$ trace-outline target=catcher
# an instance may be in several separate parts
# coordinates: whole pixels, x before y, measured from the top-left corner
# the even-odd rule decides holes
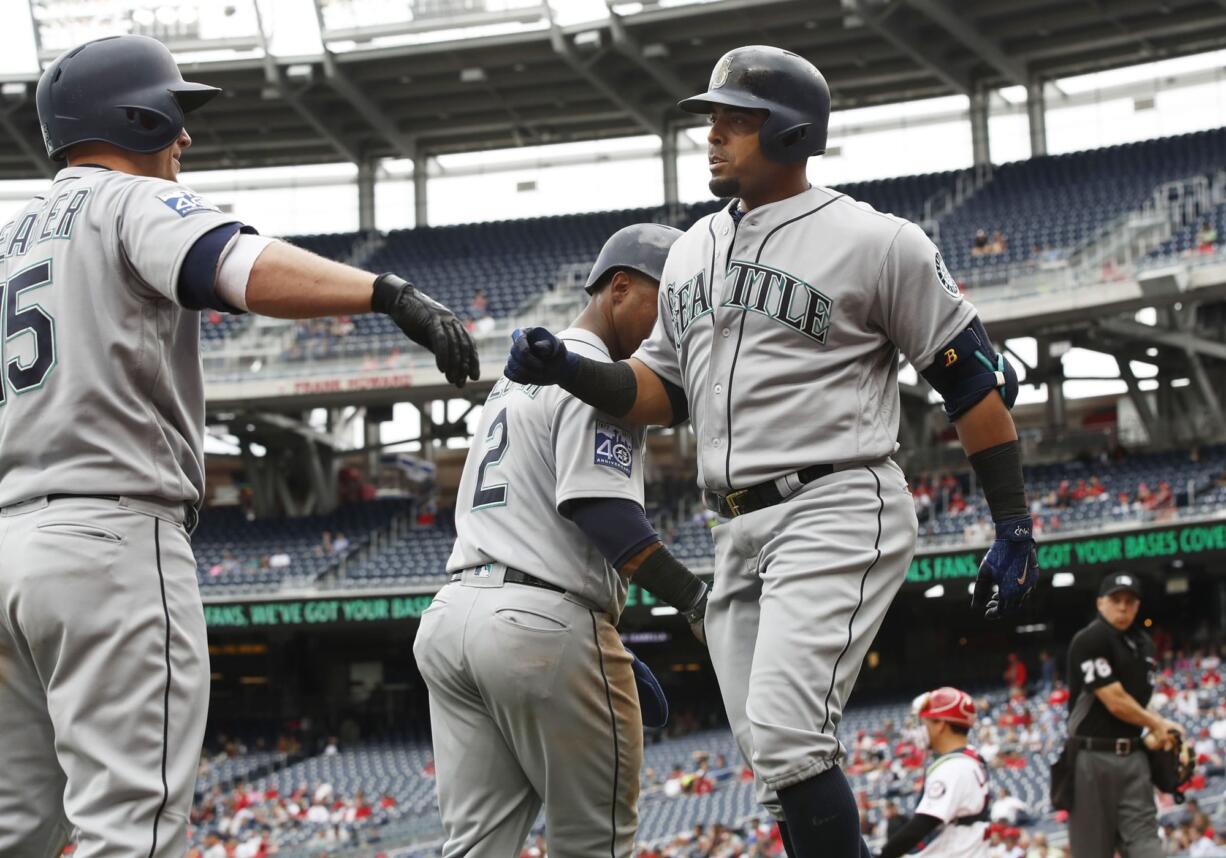
[[[886,843],[879,858],[897,858],[909,853],[946,858],[987,858],[990,796],[987,770],[983,761],[968,742],[968,734],[976,719],[975,704],[968,693],[951,687],[943,687],[917,697],[912,707],[926,728],[933,757],[926,770],[921,799],[911,820]]]

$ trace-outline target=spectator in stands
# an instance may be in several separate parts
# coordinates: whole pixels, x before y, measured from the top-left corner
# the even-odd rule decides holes
[[[211,830],[205,835],[204,844],[203,858],[228,858],[226,847],[222,841],[219,833],[215,830]]]
[[[1008,688],[1012,690],[1019,690],[1024,693],[1026,686],[1028,675],[1027,669],[1025,664],[1016,653],[1010,652],[1007,657],[1007,665],[1004,674],[1005,681]]]
[[[1218,240],[1218,233],[1213,222],[1209,220],[1205,220],[1202,224],[1196,235],[1197,249],[1199,253],[1212,253]]]
[[[983,256],[990,253],[990,242],[987,233],[984,229],[978,229],[974,236],[970,252],[973,257]]]
[[[1012,794],[1006,788],[1001,788],[998,792],[998,796],[991,806],[990,818],[993,823],[1002,823],[1008,826],[1016,826],[1020,824],[1025,824],[1031,821],[1032,811],[1028,804]]]
[[[995,255],[1002,254],[1007,251],[1008,246],[1008,242],[1000,229],[996,229],[993,234],[992,240],[989,246],[989,253]]]
[[[1042,649],[1039,654],[1040,672],[1040,688],[1043,694],[1049,694],[1054,687],[1056,674],[1056,661],[1047,649]]]
[[[1048,845],[1047,838],[1043,832],[1034,833],[1029,850],[1026,854],[1026,858],[1063,858],[1064,854],[1062,850],[1058,847],[1052,847]]]
[[[351,545],[350,541],[343,532],[338,531],[334,539],[332,548],[334,554],[340,555],[345,553]]]

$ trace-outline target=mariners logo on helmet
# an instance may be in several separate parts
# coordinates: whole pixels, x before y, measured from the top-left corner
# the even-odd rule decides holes
[[[733,57],[729,54],[724,56],[713,71],[710,82],[710,88],[715,89],[721,87],[727,82],[732,65]]]

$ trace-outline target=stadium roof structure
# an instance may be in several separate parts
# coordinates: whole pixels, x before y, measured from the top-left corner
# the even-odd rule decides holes
[[[520,32],[418,43],[375,48],[376,31],[324,32],[325,45],[355,44],[355,49],[305,57],[260,56],[185,65],[186,76],[225,88],[226,95],[192,118],[192,170],[291,165],[442,154],[667,132],[695,121],[674,108],[678,99],[703,89],[715,60],[728,49],[747,43],[774,44],[801,53],[821,68],[831,84],[836,110],[1021,85],[1226,47],[1226,0],[991,0],[729,0],[674,6],[647,0],[636,14],[620,14],[611,0],[608,18],[561,28],[546,5],[513,10]],[[0,180],[48,175],[33,103],[34,76],[3,81],[0,105]]]

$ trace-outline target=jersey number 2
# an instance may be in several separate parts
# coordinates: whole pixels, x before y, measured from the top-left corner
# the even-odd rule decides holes
[[[3,311],[3,345],[0,349],[1,355],[11,341],[24,334],[32,336],[32,358],[24,362],[18,357],[3,361],[3,376],[0,380],[0,404],[4,404],[6,385],[17,394],[40,388],[56,364],[55,327],[53,318],[36,303],[21,309],[21,297],[24,292],[51,284],[51,261],[45,260],[20,272],[5,282],[0,282],[0,307]]]
[[[478,470],[472,508],[477,510],[506,504],[507,486],[506,482],[485,486],[487,468],[498,465],[502,460],[509,446],[509,436],[506,409],[503,409],[492,422],[486,437],[486,442],[494,445],[485,453]]]

